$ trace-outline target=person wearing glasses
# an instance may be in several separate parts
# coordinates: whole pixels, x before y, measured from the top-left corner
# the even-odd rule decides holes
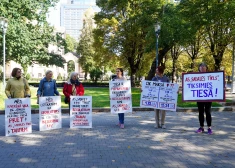
[[[126,79],[123,75],[123,69],[121,68],[117,68],[116,71],[116,77],[113,78],[112,81],[119,81],[126,80]],[[118,113],[119,121],[119,123],[117,125],[122,129],[124,129],[124,113]]]
[[[10,78],[7,83],[5,90],[5,93],[8,98],[23,98],[30,97],[30,88],[28,83],[26,79],[22,77],[22,72],[20,68],[14,68],[12,71],[11,76],[14,78]]]
[[[166,129],[165,123],[166,111],[164,110],[154,109],[155,113],[155,118],[156,124],[155,128],[161,128]],[[163,75],[164,71],[164,67],[160,66],[159,65],[156,69],[156,76],[152,78],[152,81],[165,82],[169,83],[169,79],[165,76]]]

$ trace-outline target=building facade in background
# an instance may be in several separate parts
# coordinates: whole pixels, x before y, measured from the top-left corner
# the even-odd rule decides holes
[[[76,40],[79,41],[80,34],[83,27],[83,23],[84,13],[87,9],[91,8],[93,9],[95,13],[100,11],[100,10],[96,4],[96,0],[68,0],[67,3],[68,4],[61,4],[60,17],[60,26],[65,28],[66,32],[66,34],[68,34]]]

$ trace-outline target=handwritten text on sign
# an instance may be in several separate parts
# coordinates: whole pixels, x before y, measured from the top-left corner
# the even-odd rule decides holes
[[[110,97],[110,101],[111,113],[123,113],[132,112],[132,105],[131,92],[131,88],[130,81],[122,80],[123,81],[119,80],[121,81],[110,81],[109,83]]]
[[[40,131],[42,131],[56,129],[62,128],[61,110],[61,97],[59,96],[51,96],[49,97],[40,97],[39,100],[39,125]]]
[[[92,128],[92,97],[90,96],[71,96],[70,103],[70,128]]]
[[[32,131],[31,110],[31,105],[30,100],[29,98],[20,98],[16,99],[6,99],[5,102],[5,134],[6,136],[24,134],[33,132]]]
[[[178,88],[178,84],[172,83],[167,83],[152,81],[143,80],[142,83],[142,88],[140,104],[141,107],[148,107],[158,109],[173,111],[176,111],[177,104],[177,100],[178,94],[177,95]]]
[[[197,73],[184,73],[182,78],[183,90],[182,95],[183,101],[224,101],[225,97],[224,86],[224,73],[223,71],[219,71],[217,72]]]

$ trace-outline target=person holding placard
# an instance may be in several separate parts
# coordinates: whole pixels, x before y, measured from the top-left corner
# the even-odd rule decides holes
[[[206,120],[208,128],[208,134],[213,134],[211,127],[212,120],[211,113],[211,108],[212,102],[197,102],[198,109],[199,113],[199,119],[200,127],[197,131],[196,129],[196,133],[203,133],[204,131],[204,112],[206,115]],[[202,72],[207,72],[208,68],[206,64],[205,63],[201,63],[198,68],[199,72],[204,73]]]
[[[39,84],[39,87],[37,91],[37,97],[39,98],[41,96],[53,96],[57,95],[58,96],[60,95],[57,89],[56,81],[52,79],[53,73],[51,70],[47,70],[45,73],[45,77],[42,79],[41,80]]]
[[[14,78],[10,78],[7,83],[5,90],[5,93],[8,98],[23,98],[30,97],[30,88],[28,83],[26,79],[22,77],[22,72],[20,68],[14,68],[12,71],[11,76]]]
[[[121,68],[117,68],[116,71],[116,77],[115,77],[111,80],[114,81],[126,80],[126,79],[123,75],[123,69]],[[118,113],[119,121],[119,123],[117,125],[122,129],[124,129],[124,113]]]
[[[63,93],[65,96],[65,103],[68,103],[69,105],[69,109],[70,107],[70,96],[83,96],[84,94],[84,88],[81,82],[78,81],[78,73],[76,72],[72,72],[70,75],[70,77],[67,83],[65,83],[63,89]]]
[[[165,110],[155,109],[154,108],[155,114],[156,128],[161,128],[166,129],[165,122],[166,112]],[[152,78],[152,81],[165,82],[169,83],[169,81],[168,77],[167,77],[163,75],[164,71],[164,67],[160,66],[159,65],[156,69],[156,76]]]

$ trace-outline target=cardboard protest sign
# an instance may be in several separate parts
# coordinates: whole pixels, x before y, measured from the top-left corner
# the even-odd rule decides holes
[[[92,96],[71,96],[70,103],[70,128],[92,128]]]
[[[39,130],[42,131],[56,129],[62,128],[61,110],[61,97],[59,96],[52,96],[48,97],[40,97],[39,100]]]
[[[158,109],[170,111],[176,111],[178,94],[177,94],[179,86],[175,83],[166,83],[154,81],[150,81],[144,80],[142,82],[142,89],[140,103],[140,107],[144,107]]]
[[[110,81],[109,83],[110,99],[110,103],[111,113],[125,113],[132,112],[132,105],[131,90],[131,86],[130,81],[125,80],[121,80],[119,81]]]
[[[31,133],[32,131],[31,109],[31,107],[30,98],[15,98],[13,99],[6,99],[5,102],[5,135],[7,136],[23,134]]]
[[[183,73],[182,78],[182,100],[185,101],[195,101],[200,102],[211,101],[209,102],[218,101],[225,101],[225,89],[224,76],[224,72],[222,71],[218,71],[216,72],[196,73]]]

